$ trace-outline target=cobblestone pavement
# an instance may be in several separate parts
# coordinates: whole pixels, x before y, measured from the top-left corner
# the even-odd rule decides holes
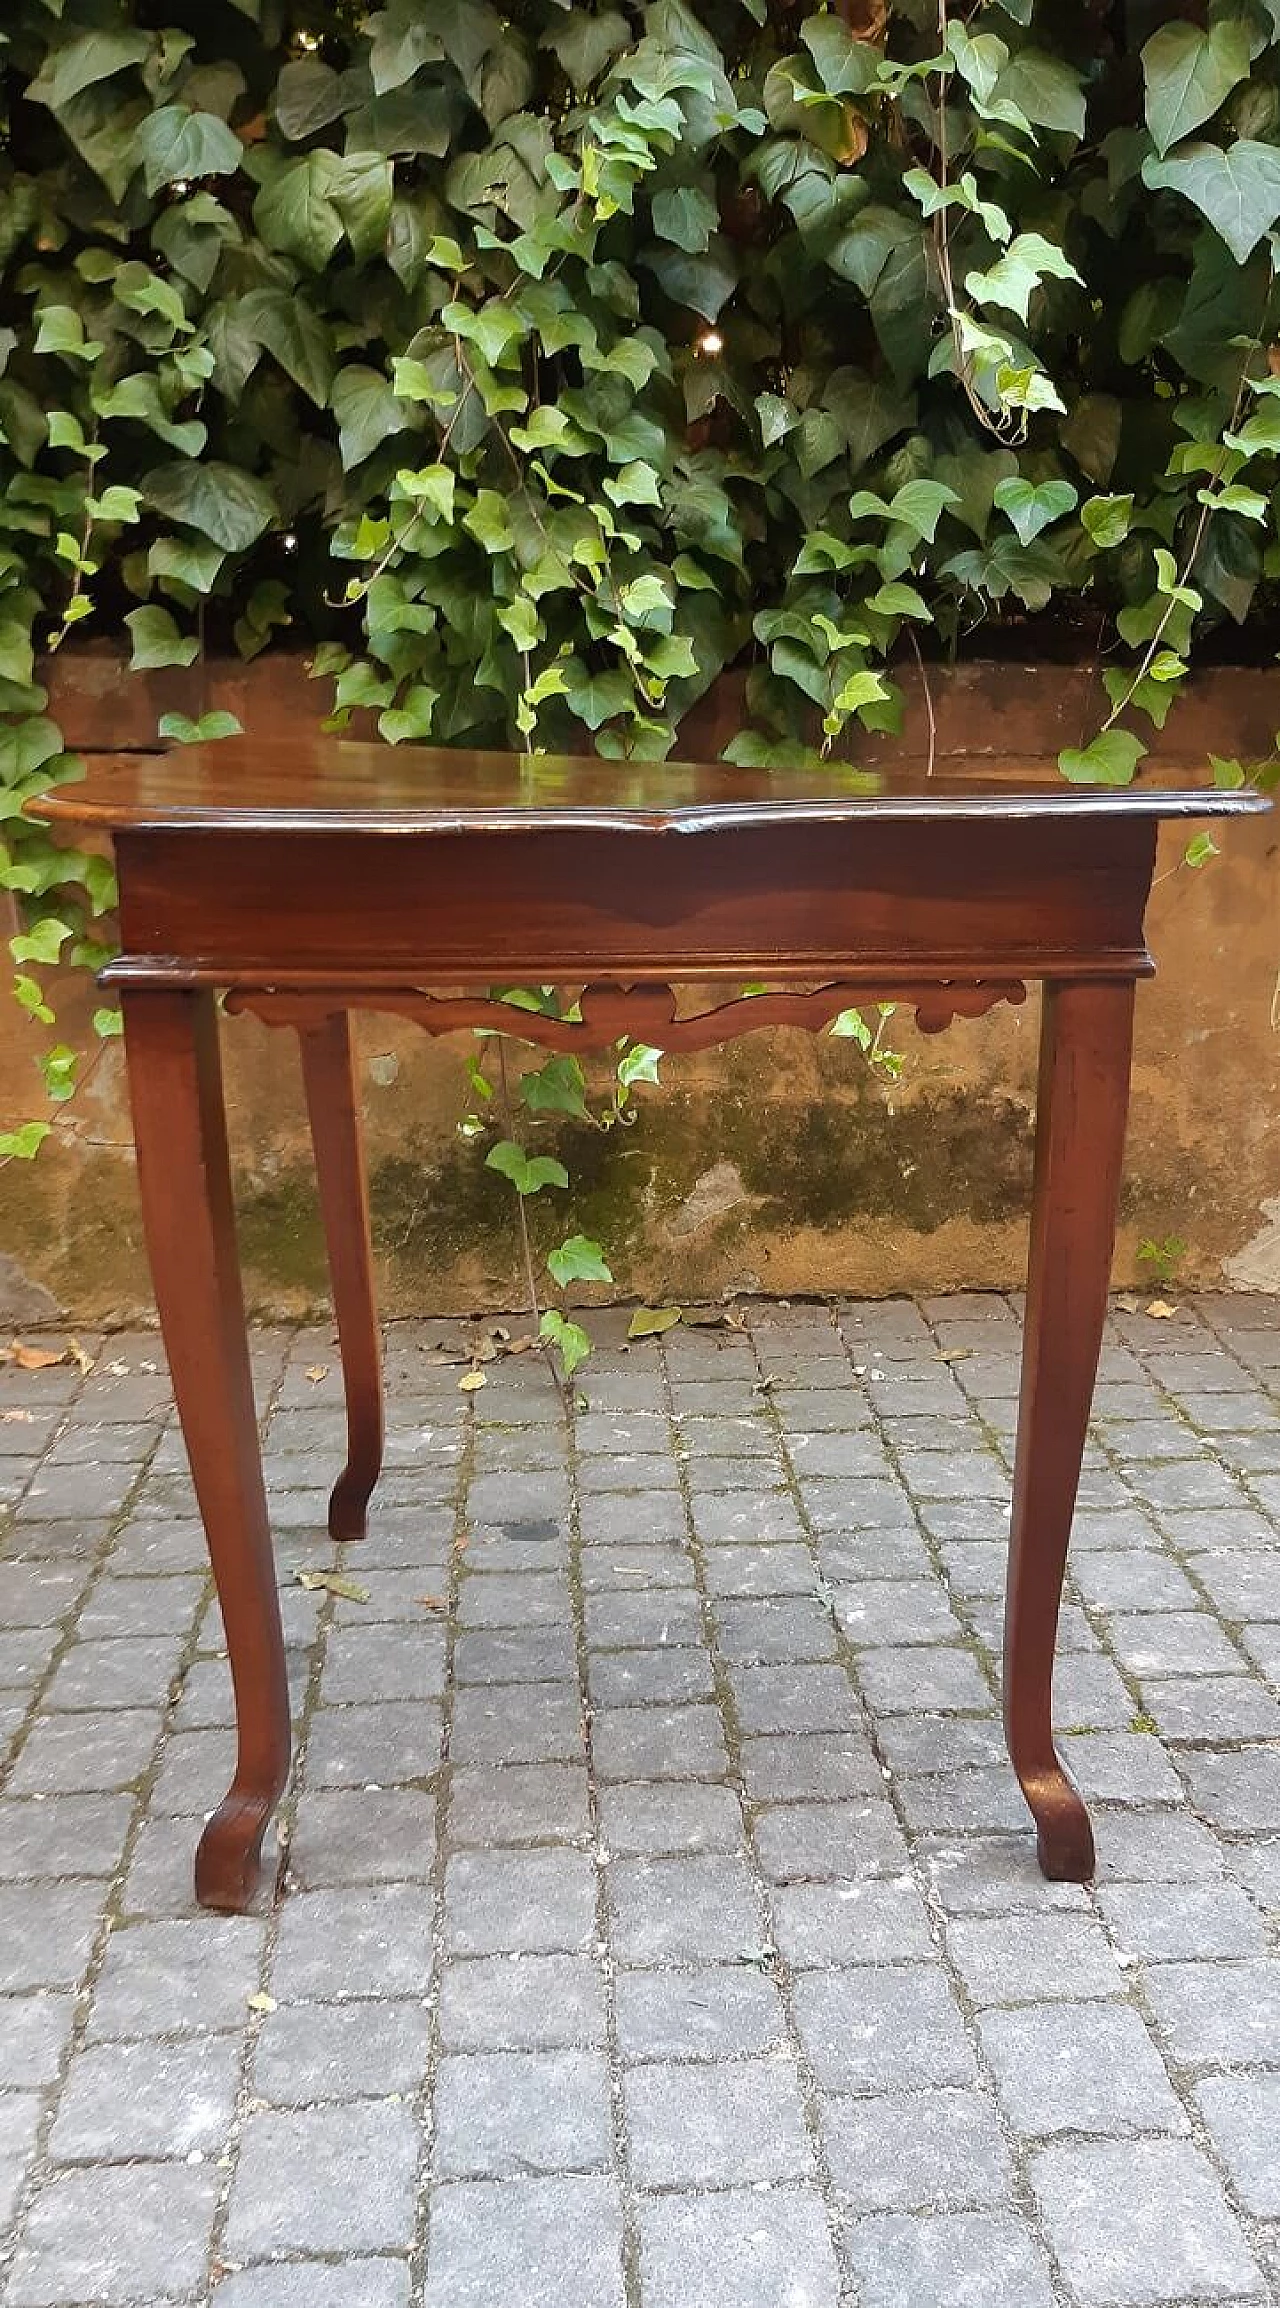
[[[195,1832],[229,1775],[228,1676],[156,1340],[110,1338],[92,1368],[0,1373],[0,1730],[8,1747],[0,1830],[0,2290],[6,2308],[149,2308],[161,2301],[281,2308],[1097,2308],[1280,2298],[1280,1303],[1206,1297],[1167,1320],[1113,1313],[1079,1517],[1059,1676],[1059,1717],[1101,1830],[1097,1890],[1043,1884],[998,1732],[996,1663],[1019,1331],[1014,1301],[961,1297],[838,1308],[758,1306],[745,1332],[691,1328],[627,1352],[611,1316],[571,1432],[534,1358],[492,1363],[477,1394],[431,1352],[443,1325],[399,1325],[388,1340],[393,1442],[370,1541],[345,1555],[366,1602],[297,1582],[338,1555],[319,1535],[342,1427],[329,1332],[262,1334],[255,1343],[301,1756],[272,1881],[251,1918],[201,1916],[188,1889]]]

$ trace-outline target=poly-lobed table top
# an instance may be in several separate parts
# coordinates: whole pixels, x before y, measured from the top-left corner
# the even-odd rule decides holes
[[[1080,786],[1065,781],[1055,764],[972,755],[928,775],[921,767],[858,769],[835,762],[815,770],[743,769],[721,762],[645,762],[386,745],[315,734],[259,746],[249,738],[150,752],[89,755],[86,778],[62,784],[28,804],[31,814],[51,821],[121,831],[440,833],[580,830],[694,833],[722,828],[894,818],[929,822],[1124,817],[1190,818],[1245,814],[1270,806],[1263,794],[1209,786],[1202,771],[1161,764],[1125,787]]]

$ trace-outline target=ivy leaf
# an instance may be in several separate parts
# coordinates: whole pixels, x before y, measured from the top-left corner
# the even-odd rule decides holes
[[[550,1342],[560,1355],[566,1379],[572,1378],[573,1374],[592,1353],[590,1339],[581,1326],[567,1319],[559,1310],[552,1308],[542,1314],[539,1327],[540,1336]]]
[[[1039,49],[1027,48],[1014,57],[1002,73],[997,84],[994,101],[1012,104],[1033,125],[1082,139],[1086,123],[1086,102],[1079,74],[1063,60]]]
[[[581,1120],[588,1117],[584,1091],[584,1078],[580,1062],[570,1054],[555,1054],[539,1068],[521,1076],[521,1094],[527,1107],[534,1112],[560,1112]]]
[[[253,210],[254,227],[267,247],[291,255],[313,272],[322,272],[343,237],[343,220],[330,194],[338,164],[337,156],[323,149],[283,163],[258,193]]]
[[[1110,549],[1120,544],[1129,534],[1134,508],[1134,498],[1131,492],[1117,495],[1101,496],[1087,501],[1081,511],[1081,521],[1088,534],[1100,549]]]
[[[1031,296],[1047,277],[1074,281],[1083,286],[1082,277],[1060,248],[1037,233],[1019,234],[989,272],[973,271],[966,276],[965,287],[974,301],[983,306],[993,305],[1013,311],[1026,324]]]
[[[195,528],[225,552],[241,553],[254,544],[276,517],[276,503],[264,483],[238,468],[216,461],[198,462],[193,459],[175,462],[156,468],[142,477],[142,492],[147,501],[168,518]]]
[[[58,113],[79,94],[132,65],[144,62],[151,54],[152,38],[143,31],[120,29],[81,32],[51,49],[37,77],[28,84],[25,93],[29,101],[40,103]]]
[[[302,296],[275,289],[260,289],[240,300],[240,317],[244,325],[318,408],[328,405],[336,361],[333,334]]]
[[[1215,24],[1206,32],[1193,23],[1177,21],[1164,25],[1149,38],[1142,52],[1146,94],[1146,120],[1160,157],[1215,114],[1236,85],[1249,74],[1250,36],[1243,23],[1228,19]]]
[[[574,656],[563,665],[566,701],[575,715],[594,731],[615,717],[632,709],[635,701],[633,686],[628,676],[619,669],[598,673],[591,672]]]
[[[139,127],[138,140],[147,192],[153,195],[163,186],[177,180],[235,173],[243,157],[243,146],[233,130],[213,113],[188,111],[184,106],[171,105],[152,113]]]
[[[485,1165],[508,1179],[523,1198],[537,1193],[550,1186],[567,1189],[569,1182],[568,1173],[560,1162],[549,1156],[529,1156],[524,1149],[512,1141],[501,1141],[488,1152]]]
[[[1131,784],[1139,762],[1150,750],[1136,735],[1121,729],[1111,729],[1102,733],[1083,749],[1065,749],[1058,757],[1061,774],[1073,783],[1122,787]]]
[[[158,725],[158,735],[181,745],[216,742],[244,734],[242,722],[230,711],[214,709],[194,720],[179,712],[170,712],[161,716]]]
[[[13,1159],[27,1161],[33,1160],[50,1133],[51,1125],[43,1121],[31,1121],[12,1131],[0,1131],[0,1160]]]
[[[564,1289],[576,1281],[612,1283],[614,1278],[598,1242],[579,1234],[569,1238],[547,1256],[547,1267],[558,1287]]]
[[[703,254],[719,224],[719,212],[715,203],[701,186],[693,185],[670,188],[655,195],[651,209],[653,228],[658,237],[691,254]]]
[[[868,43],[856,39],[848,24],[834,14],[811,18],[801,26],[801,37],[815,63],[825,92],[832,96],[859,95],[876,86],[881,58],[878,51]]]
[[[672,1329],[682,1321],[682,1310],[676,1307],[656,1308],[641,1306],[635,1310],[628,1326],[627,1337],[631,1339],[659,1336]]]
[[[1170,188],[1192,203],[1222,237],[1238,264],[1244,265],[1254,248],[1280,217],[1280,148],[1242,137],[1227,150],[1202,142],[1183,146],[1164,160],[1149,159],[1143,167],[1143,180],[1151,189]]]
[[[341,75],[316,56],[304,56],[287,62],[280,74],[274,101],[275,118],[282,134],[291,141],[302,141],[340,116],[346,102]]]
[[[172,616],[160,606],[142,606],[127,614],[124,621],[132,637],[131,670],[144,670],[173,665],[189,666],[199,654],[199,641],[195,636],[183,637]]]
[[[631,43],[632,34],[626,18],[615,9],[606,9],[594,16],[576,6],[562,23],[556,22],[542,35],[542,45],[552,50],[579,96],[597,80],[614,57]]]
[[[379,734],[392,746],[407,741],[423,741],[430,735],[435,708],[440,700],[440,692],[424,681],[412,684],[404,695],[399,706],[381,711],[378,722]]]
[[[340,450],[344,471],[365,461],[384,439],[403,430],[407,421],[402,402],[383,373],[358,364],[351,364],[340,369],[332,382],[330,401],[339,425]]]
[[[1075,508],[1079,498],[1073,486],[1064,480],[1053,480],[1036,486],[1022,477],[1009,477],[998,483],[993,496],[993,503],[1005,512],[1015,529],[1022,544],[1029,545],[1041,531]]]

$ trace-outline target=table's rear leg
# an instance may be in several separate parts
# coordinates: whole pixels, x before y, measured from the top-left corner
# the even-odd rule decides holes
[[[368,1503],[381,1471],[384,1439],[381,1351],[373,1277],[369,1210],[350,1014],[338,1011],[298,1030],[344,1378],[348,1439],[348,1459],[330,1497],[329,1530],[336,1541],[358,1540],[366,1535]]]
[[[1005,1627],[1004,1712],[1010,1756],[1036,1822],[1041,1869],[1050,1879],[1087,1881],[1094,1871],[1094,1839],[1085,1805],[1054,1747],[1051,1714],[1052,1675],[1062,1584],[1105,1318],[1122,1161],[1131,1061],[1134,985],[1124,981],[1047,984],[1044,995],[1033,1211]]]
[[[200,1836],[195,1873],[197,1898],[206,1907],[242,1911],[255,1889],[263,1834],[288,1775],[291,1740],[290,1711],[275,1569],[269,1531],[236,1240],[224,1117],[215,1000],[211,992],[132,989],[123,994],[125,1035],[144,1227],[171,1377],[219,1595],[234,1688],[238,1745],[232,1786]]]

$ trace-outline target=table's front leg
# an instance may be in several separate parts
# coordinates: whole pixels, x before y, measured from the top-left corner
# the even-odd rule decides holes
[[[1004,1713],[1010,1755],[1036,1823],[1041,1870],[1053,1880],[1088,1881],[1094,1870],[1094,1845],[1088,1812],[1054,1745],[1051,1711],[1053,1666],[1063,1578],[1104,1325],[1120,1182],[1131,1064],[1134,984],[1128,980],[1046,984],[1044,995],[1033,1211],[1005,1627]]]
[[[347,1460],[330,1496],[329,1529],[334,1540],[349,1541],[365,1537],[368,1504],[381,1469],[384,1444],[381,1350],[373,1276],[368,1196],[350,1013],[338,1010],[299,1028],[299,1039],[343,1371],[348,1438]]]
[[[291,1725],[276,1576],[269,1530],[236,1242],[224,1116],[215,999],[211,992],[135,989],[123,995],[125,1035],[144,1226],[171,1377],[221,1605],[235,1695],[238,1747],[232,1786],[200,1836],[195,1875],[197,1897],[204,1906],[235,1911],[245,1908],[256,1885],[263,1833],[289,1773]]]

